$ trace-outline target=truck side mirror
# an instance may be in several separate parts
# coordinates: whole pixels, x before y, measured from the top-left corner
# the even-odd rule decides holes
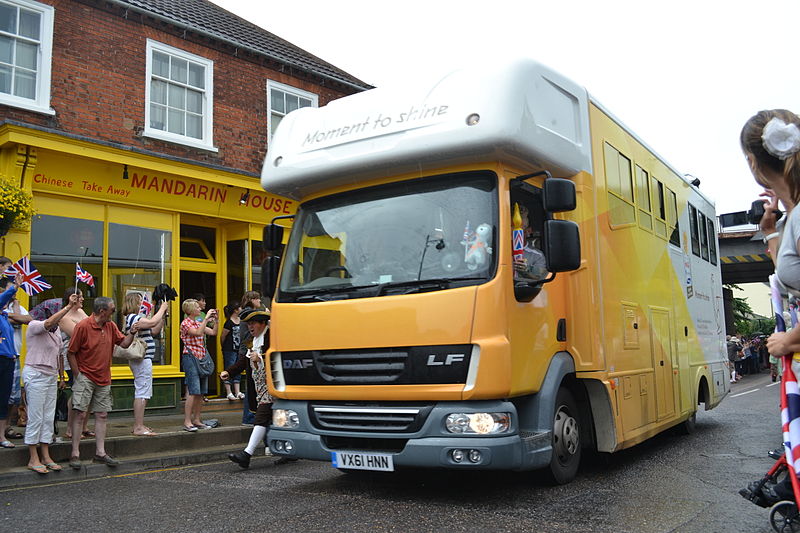
[[[280,252],[283,238],[283,227],[271,222],[265,226],[263,230],[263,243],[262,245],[263,249],[274,254],[275,253]]]
[[[581,263],[580,240],[578,225],[574,221],[556,220],[546,220],[544,230],[544,241],[547,269],[551,272],[564,272],[578,269]]]
[[[551,213],[569,211],[576,209],[576,190],[574,182],[563,178],[549,178],[544,181],[543,192],[543,199],[544,209]]]
[[[261,285],[262,293],[270,297],[270,301],[274,298],[276,290],[280,264],[280,257],[275,256],[271,256],[266,258],[262,264],[261,273]]]

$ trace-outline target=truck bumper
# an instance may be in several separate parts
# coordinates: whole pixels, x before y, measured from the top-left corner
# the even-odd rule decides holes
[[[291,430],[271,427],[268,433],[268,444],[272,454],[324,461],[331,461],[333,452],[356,452],[390,454],[395,467],[510,470],[530,470],[544,467],[549,464],[552,452],[550,432],[520,433],[516,427],[516,413],[512,404],[503,401],[475,403],[448,402],[436,404],[423,427],[413,434],[398,435],[379,432],[337,432],[320,430],[312,426],[305,415],[308,411],[308,404],[304,402],[278,400],[274,405],[274,409],[292,409],[300,415],[301,421],[300,427]],[[441,422],[451,412],[477,412],[481,411],[512,412],[513,421],[510,432],[495,436],[458,435],[446,433]],[[472,449],[480,452],[480,461],[474,462],[465,459],[460,462],[455,461],[452,456],[453,450],[462,450],[466,457]],[[382,449],[374,443],[393,441],[397,447],[393,450]],[[290,442],[291,452],[285,450],[286,442]],[[334,441],[338,442],[335,448],[327,444]]]

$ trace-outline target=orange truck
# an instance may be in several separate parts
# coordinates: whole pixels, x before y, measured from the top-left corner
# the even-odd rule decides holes
[[[263,288],[272,298],[269,392],[276,398],[268,442],[272,454],[327,461],[339,469],[389,471],[405,467],[469,469],[546,470],[557,484],[572,480],[586,451],[612,452],[627,448],[677,424],[691,432],[699,405],[714,408],[729,391],[724,342],[721,280],[713,203],[579,86],[535,61],[518,60],[495,66],[456,70],[413,87],[380,88],[343,98],[318,109],[304,108],[286,115],[275,134],[261,174],[264,189],[300,202],[287,237],[278,219],[265,228],[264,246],[272,255],[262,266]]]

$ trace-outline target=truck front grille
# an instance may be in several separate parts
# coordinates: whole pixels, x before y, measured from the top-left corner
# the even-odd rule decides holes
[[[432,346],[389,347],[354,349],[313,350],[272,353],[272,377],[276,388],[298,385],[409,385],[436,384],[466,384],[472,356],[476,352],[471,345],[436,345]]]
[[[320,375],[328,382],[332,384],[344,383],[351,384],[378,384],[391,383],[397,380],[404,372],[408,353],[404,351],[385,351],[383,352],[350,353],[344,352],[323,352],[318,355],[315,362]]]
[[[311,423],[319,429],[328,430],[358,432],[416,432],[422,425],[433,407],[428,405],[421,406],[401,405],[389,407],[383,406],[355,405],[309,405]]]

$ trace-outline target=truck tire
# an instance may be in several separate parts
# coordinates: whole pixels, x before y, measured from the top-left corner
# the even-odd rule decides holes
[[[581,453],[582,441],[580,433],[580,422],[578,418],[579,414],[576,403],[571,392],[562,386],[557,393],[554,413],[552,439],[552,454],[549,469],[550,476],[556,484],[567,484],[575,478],[581,459]]]

